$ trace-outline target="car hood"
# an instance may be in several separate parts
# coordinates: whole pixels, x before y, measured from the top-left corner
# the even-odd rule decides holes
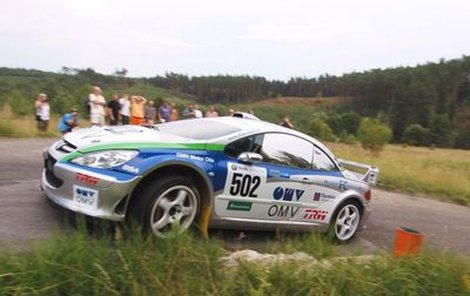
[[[83,152],[87,152],[95,147],[100,147],[109,149],[115,147],[126,148],[127,145],[129,148],[150,147],[161,143],[174,144],[182,144],[201,143],[201,141],[196,142],[194,140],[161,132],[155,129],[138,126],[126,125],[128,126],[99,127],[83,128],[67,134],[62,138],[67,142],[76,147],[77,150]]]

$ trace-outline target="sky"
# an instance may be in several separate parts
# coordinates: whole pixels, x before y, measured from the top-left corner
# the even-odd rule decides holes
[[[373,69],[406,66],[457,58],[470,54],[470,0],[427,1],[415,0],[337,0],[311,1],[217,0],[170,1],[150,0],[2,0],[0,14],[0,67],[25,68],[59,72],[63,66],[79,68],[92,68],[99,73],[110,74],[119,68],[126,68],[130,77],[148,77],[173,72],[194,76],[219,74],[264,76],[269,79],[287,80],[292,77],[317,77],[322,74],[336,75]]]

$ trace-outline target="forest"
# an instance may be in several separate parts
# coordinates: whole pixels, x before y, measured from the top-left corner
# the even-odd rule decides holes
[[[404,142],[416,145],[447,147],[470,149],[470,57],[464,56],[457,59],[430,62],[412,67],[400,67],[385,69],[375,69],[336,76],[325,74],[316,78],[296,77],[287,81],[271,80],[257,76],[214,75],[210,76],[191,76],[171,72],[148,78],[137,78],[127,77],[127,69],[117,69],[113,75],[105,75],[98,73],[91,68],[83,69],[63,67],[59,73],[22,69],[0,68],[0,105],[9,104],[17,115],[32,114],[32,101],[39,91],[47,93],[52,100],[53,112],[62,113],[72,106],[81,106],[92,85],[98,85],[109,92],[128,93],[143,91],[157,97],[174,97],[198,102],[202,104],[216,104],[225,105],[254,104],[267,98],[283,97],[328,98],[348,98],[348,104],[342,104],[330,112],[327,122],[334,131],[336,127],[334,118],[343,114],[356,114],[362,117],[374,117],[389,125],[393,133],[393,142]]]

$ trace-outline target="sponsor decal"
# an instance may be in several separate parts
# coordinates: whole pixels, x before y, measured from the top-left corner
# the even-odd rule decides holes
[[[248,212],[251,211],[252,203],[250,202],[231,201],[230,201],[229,202],[227,206],[227,210],[238,211],[244,211]]]
[[[139,172],[139,169],[137,167],[125,164],[125,165],[122,166],[122,169],[129,172],[136,174],[140,173]]]
[[[324,201],[328,200],[335,199],[335,197],[334,195],[324,194],[326,193],[315,192],[312,200],[317,202],[321,200]]]
[[[270,170],[269,173],[269,177],[280,177],[281,173],[279,170]]]
[[[313,209],[305,209],[303,219],[310,220],[316,220],[323,221],[328,213],[328,211]]]
[[[268,210],[267,212],[269,217],[288,217],[293,218],[299,210],[301,208],[297,207],[288,206],[280,205],[272,205]]]
[[[205,162],[211,163],[215,163],[215,161],[213,158],[205,156],[193,155],[194,154],[180,153],[176,153],[176,157],[181,158],[189,159],[191,160]]]
[[[235,171],[237,170],[237,165],[233,164],[232,163],[231,168],[234,172]]]
[[[348,182],[344,180],[340,180],[339,183],[338,188],[340,189],[347,190],[348,188]]]
[[[290,178],[290,174],[286,172],[281,172],[281,173],[280,177],[285,178]]]
[[[81,173],[76,173],[75,176],[75,180],[76,180],[82,183],[90,185],[97,185],[100,179]]]
[[[319,201],[320,199],[321,193],[317,192],[314,194],[313,201]]]
[[[276,200],[291,201],[295,198],[296,201],[300,201],[299,200],[304,193],[306,191],[302,190],[293,188],[286,188],[278,187],[274,190],[273,194],[273,198]]]
[[[73,197],[75,202],[83,206],[95,208],[97,207],[98,193],[98,192],[99,191],[88,188],[76,185],[74,185],[73,188],[74,192]]]

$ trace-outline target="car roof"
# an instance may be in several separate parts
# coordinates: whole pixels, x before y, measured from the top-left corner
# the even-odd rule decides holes
[[[291,129],[283,127],[279,125],[260,120],[254,120],[245,118],[231,117],[217,117],[213,118],[208,118],[198,119],[201,120],[214,121],[219,122],[237,127],[240,131],[214,139],[209,141],[210,143],[227,144],[233,140],[257,133],[274,132],[284,133],[299,137],[311,142],[332,156],[333,154],[327,147],[320,142],[314,138],[301,132]]]

